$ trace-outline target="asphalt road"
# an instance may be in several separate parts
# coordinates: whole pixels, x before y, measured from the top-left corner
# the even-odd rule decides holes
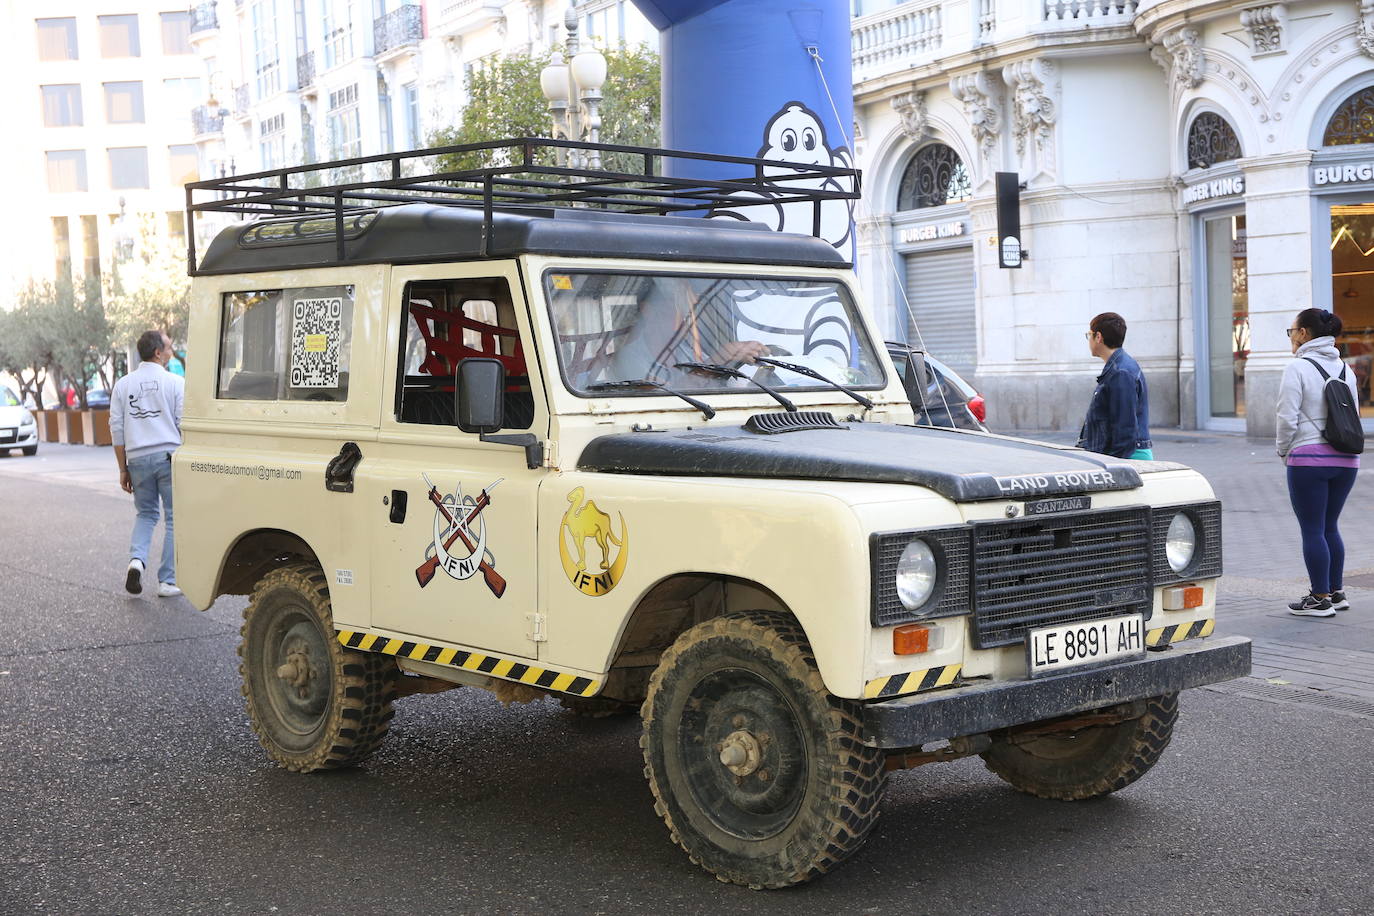
[[[132,598],[121,589],[132,501],[94,475],[15,475],[0,471],[0,777],[0,914],[592,913],[1205,914],[1369,913],[1374,907],[1369,825],[1374,822],[1374,718],[1334,710],[1277,704],[1214,689],[1187,693],[1173,743],[1154,772],[1118,795],[1092,803],[1064,804],[1027,798],[1006,787],[975,759],[894,774],[875,833],[864,850],[838,871],[802,888],[760,893],[720,884],[686,860],[654,813],[637,746],[637,719],[579,721],[549,702],[507,708],[475,689],[402,700],[388,743],[366,766],[355,770],[299,777],[269,764],[247,725],[239,690],[235,650],[243,600],[226,600],[202,614],[180,599]]]

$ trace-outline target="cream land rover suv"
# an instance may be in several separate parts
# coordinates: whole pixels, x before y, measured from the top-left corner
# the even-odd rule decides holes
[[[845,196],[826,167],[756,161],[651,150],[619,151],[625,172],[550,166],[569,143],[527,140],[507,143],[496,168],[428,175],[414,153],[341,164],[364,178],[329,185],[322,165],[192,184],[187,219],[236,216],[190,264],[194,280],[183,446],[174,459],[179,584],[199,608],[226,594],[249,595],[239,652],[248,716],[270,758],[297,772],[359,764],[382,744],[397,697],[455,687],[484,688],[511,702],[551,695],[586,713],[640,712],[646,775],[673,840],[720,879],[763,889],[793,884],[825,872],[858,850],[874,825],[888,770],[976,754],[1016,789],[1066,801],[1114,793],[1158,762],[1178,718],[1178,691],[1248,673],[1250,641],[1213,635],[1221,560],[1221,509],[1204,477],[1181,465],[1123,460],[973,431],[918,426],[841,252],[818,238],[776,233],[729,216],[731,205],[820,207]]]

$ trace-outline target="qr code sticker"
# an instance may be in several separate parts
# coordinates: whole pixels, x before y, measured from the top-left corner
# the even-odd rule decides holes
[[[342,327],[342,298],[299,299],[294,303],[291,343],[291,388],[335,388],[339,386],[341,333]]]

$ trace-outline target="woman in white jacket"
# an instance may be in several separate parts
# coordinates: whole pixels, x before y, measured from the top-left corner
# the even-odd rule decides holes
[[[1355,393],[1355,374],[1343,363],[1334,341],[1343,328],[1340,318],[1325,310],[1310,308],[1300,311],[1287,331],[1295,357],[1284,369],[1277,406],[1276,450],[1286,463],[1290,500],[1302,532],[1304,559],[1310,581],[1310,594],[1288,605],[1291,615],[1329,618],[1349,606],[1343,587],[1344,546],[1337,527],[1338,517],[1353,486],[1359,466],[1359,456],[1337,451],[1323,437],[1327,414],[1324,393],[1325,381],[1314,362],[1332,378],[1341,378]]]

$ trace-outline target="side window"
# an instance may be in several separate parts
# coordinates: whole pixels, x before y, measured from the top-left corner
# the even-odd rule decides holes
[[[346,401],[348,389],[354,296],[353,285],[231,292],[223,295],[217,398],[239,400],[279,400]]]
[[[530,429],[534,418],[534,402],[509,287],[503,277],[454,280],[418,281],[406,284],[404,295],[406,303],[403,344],[399,359],[396,413],[399,423],[456,426],[456,396],[454,376],[459,361],[472,357],[496,358],[506,365],[505,429]]]

